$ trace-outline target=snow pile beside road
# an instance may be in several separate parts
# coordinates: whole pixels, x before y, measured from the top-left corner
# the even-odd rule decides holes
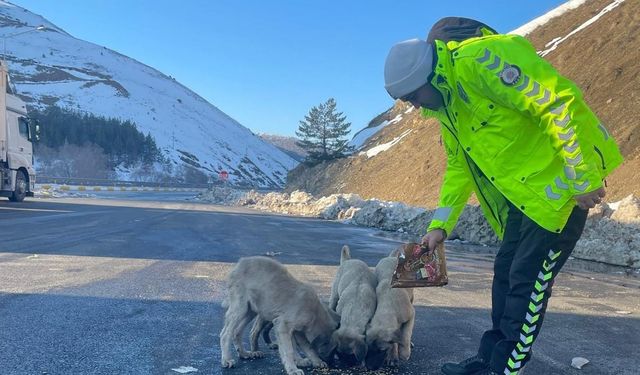
[[[247,193],[246,192],[231,188],[227,186],[215,186],[211,188],[204,192],[199,194],[196,199],[215,204],[228,205],[243,205],[245,204],[240,204],[240,200],[244,199]]]
[[[70,191],[67,187],[55,185],[44,187],[39,187],[36,184],[36,188],[34,191],[34,196],[37,198],[66,198],[70,197],[81,198],[94,198],[97,196],[95,194],[85,193],[81,193]]]
[[[226,188],[216,188],[200,195],[199,199],[219,204],[246,206],[265,211],[343,221],[361,226],[372,227],[410,234],[418,238],[423,235],[433,215],[433,210],[410,206],[399,202],[390,202],[373,199],[365,200],[356,194],[334,194],[327,197],[316,198],[306,192],[295,191],[290,194],[274,192],[264,194],[254,191],[244,192]],[[632,195],[619,202],[608,204],[604,203],[591,210],[583,235],[572,255],[578,258],[625,266],[640,267],[640,200]],[[498,245],[500,241],[489,226],[479,206],[467,205],[456,227],[448,238],[486,245]]]
[[[474,243],[494,246],[499,244],[500,241],[486,220],[480,206],[467,205],[462,214],[455,228],[449,237],[451,239],[458,239]]]
[[[361,207],[364,202],[357,194],[335,194],[317,199],[305,192],[295,191],[290,194],[272,192],[253,199],[255,202],[253,207],[262,210],[287,214],[317,217],[330,220],[343,219],[351,219],[357,208]]]
[[[364,200],[356,194],[335,194],[317,199],[305,192],[295,191],[290,194],[273,192],[262,194],[255,191],[243,192],[239,191],[231,192],[229,188],[223,189],[215,188],[199,195],[197,199],[218,204],[222,204],[246,206],[266,211],[295,215],[315,217],[332,220],[341,220],[363,226],[376,227],[387,230],[406,232],[411,226],[412,221],[424,214],[427,210],[420,208],[408,206],[403,203],[381,201],[376,199]]]
[[[619,202],[612,204],[603,203],[591,210],[583,235],[577,245],[573,255],[579,258],[632,267],[636,268],[640,267],[640,199],[631,195]]]
[[[353,214],[351,220],[354,223],[361,226],[375,227],[391,231],[408,232],[411,222],[422,216],[427,210],[420,208],[409,206],[403,203],[382,201],[375,199],[363,201],[363,205],[357,209],[352,210]]]

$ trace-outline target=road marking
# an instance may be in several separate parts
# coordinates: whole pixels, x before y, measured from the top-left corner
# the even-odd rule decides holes
[[[70,213],[75,211],[62,210],[42,209],[21,208],[12,207],[0,207],[0,210],[7,210],[26,211],[46,212],[51,212]]]

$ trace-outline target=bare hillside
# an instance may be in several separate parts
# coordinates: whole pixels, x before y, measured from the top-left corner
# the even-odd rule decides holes
[[[275,146],[287,154],[295,160],[299,162],[303,161],[306,156],[307,156],[307,152],[299,146],[297,144],[298,139],[295,137],[270,134],[263,133],[258,135],[261,139]]]

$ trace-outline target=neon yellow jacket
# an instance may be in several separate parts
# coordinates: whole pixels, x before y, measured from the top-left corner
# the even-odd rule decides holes
[[[536,223],[551,232],[561,232],[575,204],[574,196],[599,189],[603,184],[603,179],[622,163],[623,159],[614,140],[585,103],[581,92],[574,83],[563,77],[546,61],[538,55],[526,38],[514,35],[490,35],[457,42],[434,41],[437,59],[431,83],[443,94],[446,107],[436,112],[424,109],[422,114],[427,117],[436,117],[440,120],[443,139],[448,158],[438,206],[428,230],[442,228],[450,235],[472,191],[476,193],[486,217],[500,239],[503,235],[508,211],[505,197]]]

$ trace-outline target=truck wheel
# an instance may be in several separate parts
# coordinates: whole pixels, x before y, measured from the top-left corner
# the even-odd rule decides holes
[[[13,193],[9,198],[10,201],[15,202],[22,202],[26,196],[27,188],[27,179],[22,170],[17,172],[16,180],[15,189]]]

